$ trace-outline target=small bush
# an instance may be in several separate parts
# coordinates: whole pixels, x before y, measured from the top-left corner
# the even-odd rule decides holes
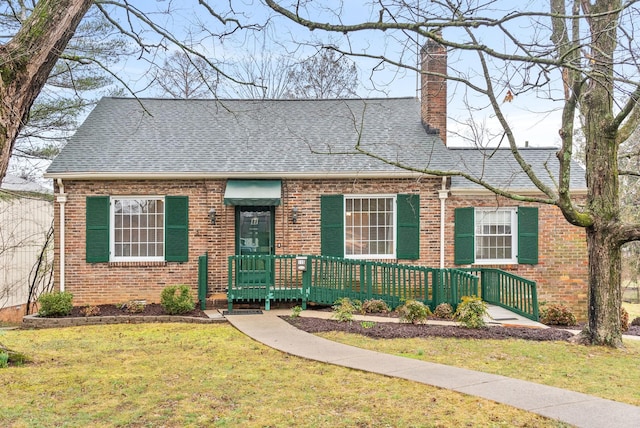
[[[44,293],[39,297],[38,301],[40,309],[39,310],[39,315],[43,317],[48,317],[65,316],[71,313],[73,306],[72,301],[73,295],[68,292],[54,292],[52,293]]]
[[[292,318],[298,318],[300,315],[302,311],[302,307],[300,306],[295,306],[292,308],[292,312],[290,316]]]
[[[629,315],[625,308],[621,307],[620,313],[621,331],[624,332],[628,331],[629,327]]]
[[[397,310],[399,316],[400,322],[416,324],[427,322],[426,321],[431,312],[428,306],[425,305],[421,302],[414,300],[408,300],[402,305],[395,309]]]
[[[332,319],[333,318],[341,322],[349,322],[353,320],[354,313],[362,313],[362,303],[358,300],[353,300],[349,298],[345,297],[337,300],[332,307],[333,311]]]
[[[361,321],[360,325],[361,323],[362,328],[367,329],[373,328],[376,324],[375,322],[371,321]]]
[[[371,299],[363,302],[362,309],[364,313],[386,313],[390,312],[390,308],[385,301],[377,299]]]
[[[4,368],[8,367],[9,358],[9,354],[3,351],[0,351],[0,368]]]
[[[86,317],[96,316],[100,315],[100,308],[96,306],[86,305],[88,306],[83,307],[80,311],[81,314]]]
[[[640,326],[640,317],[635,317],[637,318],[634,318],[632,322],[631,321],[631,326]]]
[[[572,326],[577,324],[576,318],[569,308],[562,304],[544,304],[540,311],[540,322],[547,325],[553,325]]]
[[[454,316],[457,321],[467,328],[481,328],[485,326],[484,316],[488,315],[486,303],[476,296],[463,296],[462,301],[458,306]]]
[[[166,313],[171,315],[188,313],[196,308],[190,287],[186,285],[178,285],[176,286],[169,286],[163,289],[161,296],[161,304]]]
[[[434,316],[438,318],[447,319],[452,319],[454,314],[454,312],[452,306],[448,303],[442,303],[437,306],[436,307],[433,313]]]
[[[146,305],[146,301],[142,300],[131,300],[126,302],[115,305],[120,309],[128,313],[133,314],[140,313],[144,312]]]

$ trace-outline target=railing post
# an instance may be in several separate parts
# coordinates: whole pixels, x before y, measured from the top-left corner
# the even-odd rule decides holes
[[[432,278],[433,300],[433,304],[434,308],[438,306],[441,302],[441,296],[440,298],[441,290],[441,275],[442,269],[432,269]]]
[[[198,262],[198,297],[200,304],[200,309],[205,311],[206,307],[206,297],[208,285],[208,251],[205,254],[199,257]]]
[[[272,263],[271,256],[267,256],[266,255],[267,259],[265,263],[265,268],[267,280],[265,283],[265,310],[268,311],[270,310],[271,288],[271,283],[270,279],[272,274],[273,274],[272,269]],[[257,265],[257,259],[256,262]]]
[[[456,271],[450,270],[449,269],[449,273],[448,277],[450,278],[451,286],[451,298],[452,302],[448,302],[453,306],[455,303],[456,307],[458,303],[461,300],[459,295],[458,284],[458,275]]]
[[[369,262],[365,264],[366,274],[366,295],[368,299],[372,299],[373,281],[372,271],[373,267],[373,263]]]
[[[312,259],[310,256],[306,256],[305,270],[302,271],[302,281],[301,300],[302,298],[301,305],[302,309],[305,310],[307,309],[307,303],[310,293],[313,265]]]
[[[488,296],[487,292],[486,283],[486,278],[485,271],[484,269],[480,269],[480,273],[481,291],[481,299],[486,300]]]
[[[532,306],[533,318],[535,321],[539,321],[539,312],[537,294],[537,285],[534,281],[532,285],[531,283],[531,290]]]
[[[230,312],[232,312],[234,294],[233,296],[233,265],[235,261],[233,256],[228,256],[228,286],[227,290],[228,310]]]

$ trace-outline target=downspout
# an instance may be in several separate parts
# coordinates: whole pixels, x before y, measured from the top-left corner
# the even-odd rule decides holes
[[[445,265],[445,230],[446,206],[445,202],[448,197],[449,192],[447,188],[447,177],[442,176],[442,188],[438,191],[440,202],[440,209],[441,213],[440,218],[440,269],[444,269]]]
[[[57,201],[60,205],[59,234],[59,247],[60,251],[59,258],[59,286],[60,292],[65,292],[65,204],[67,200],[67,196],[64,190],[64,185],[62,179],[57,179],[59,191],[57,197]]]

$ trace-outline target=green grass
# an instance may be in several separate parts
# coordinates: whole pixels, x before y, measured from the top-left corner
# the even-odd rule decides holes
[[[506,376],[558,387],[635,405],[640,405],[640,364],[640,341],[625,340],[626,349],[613,349],[606,347],[589,347],[562,342],[539,342],[519,340],[476,340],[433,338],[378,340],[351,334],[331,332],[321,334],[321,336],[335,341],[377,351]]]
[[[34,360],[30,365],[0,369],[0,426],[13,427],[185,427],[288,427],[422,427],[477,426],[503,427],[520,426],[565,426],[559,423],[504,405],[416,383],[301,359],[283,354],[253,341],[226,324],[210,325],[178,324],[138,324],[94,326],[60,329],[7,331],[0,339],[8,347],[27,354]]]
[[[635,303],[637,304],[623,302],[623,306],[627,311],[629,315],[629,322],[633,321],[635,318],[640,317],[640,303]]]

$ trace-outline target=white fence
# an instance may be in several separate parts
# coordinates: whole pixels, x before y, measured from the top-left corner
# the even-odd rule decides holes
[[[50,289],[52,285],[53,243],[52,235],[53,205],[51,195],[40,195],[32,193],[20,193],[0,191],[0,309],[14,306],[23,305],[30,299],[30,292],[32,302],[44,290]]]

